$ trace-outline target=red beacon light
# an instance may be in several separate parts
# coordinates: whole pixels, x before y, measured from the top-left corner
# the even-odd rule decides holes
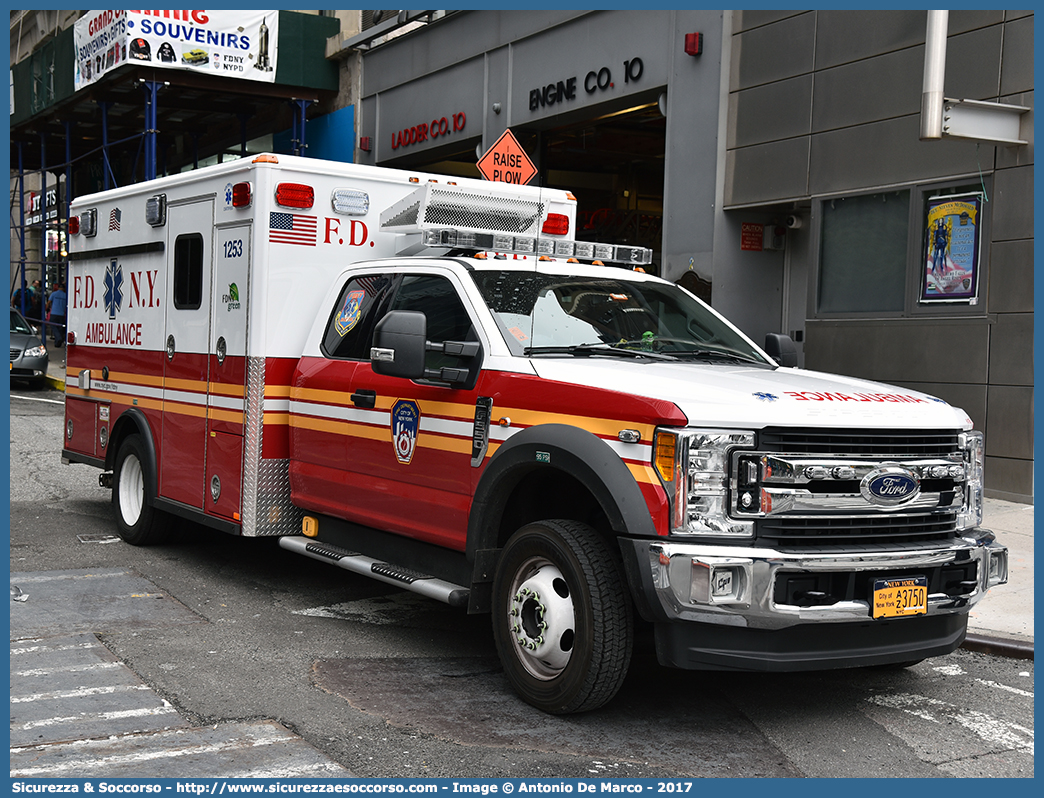
[[[563,214],[550,213],[542,226],[542,233],[552,235],[566,235],[569,231],[569,217]]]
[[[251,201],[251,184],[247,182],[233,184],[232,193],[232,206],[238,208],[250,207]]]
[[[68,233],[71,235],[78,235],[80,231],[80,221],[79,216],[70,216],[68,220]]]
[[[307,185],[294,183],[281,183],[277,185],[275,197],[277,203],[284,207],[288,207],[305,209],[312,208],[314,204],[314,191],[312,187]]]

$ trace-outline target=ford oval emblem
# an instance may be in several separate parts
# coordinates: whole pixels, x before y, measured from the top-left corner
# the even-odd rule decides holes
[[[860,491],[865,500],[873,504],[884,506],[893,506],[903,504],[915,498],[920,493],[920,483],[915,473],[904,467],[887,465],[876,468],[864,476],[860,484]]]

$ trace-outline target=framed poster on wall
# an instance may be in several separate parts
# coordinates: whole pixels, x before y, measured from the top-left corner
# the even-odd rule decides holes
[[[924,268],[919,301],[923,304],[947,302],[956,303],[977,304],[980,249],[980,216],[984,194],[979,193],[933,197],[928,200]]]

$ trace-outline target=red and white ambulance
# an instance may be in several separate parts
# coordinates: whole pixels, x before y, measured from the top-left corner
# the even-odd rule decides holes
[[[242,536],[279,536],[282,548],[493,617],[494,636],[508,677],[524,699],[552,713],[600,707],[614,695],[626,674],[637,620],[653,625],[659,661],[682,668],[788,670],[907,663],[954,650],[964,639],[970,607],[1007,577],[1007,552],[981,524],[983,445],[965,413],[923,393],[784,366],[693,295],[638,268],[651,262],[648,249],[576,240],[575,199],[568,192],[268,155],[79,198],[74,204],[70,260],[64,461],[95,464],[112,493],[119,534],[132,545],[161,542],[180,518]]]

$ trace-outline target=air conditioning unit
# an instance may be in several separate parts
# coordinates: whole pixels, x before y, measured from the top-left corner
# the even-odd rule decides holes
[[[399,10],[362,10],[361,30],[364,31],[373,27],[394,17],[399,14]]]

